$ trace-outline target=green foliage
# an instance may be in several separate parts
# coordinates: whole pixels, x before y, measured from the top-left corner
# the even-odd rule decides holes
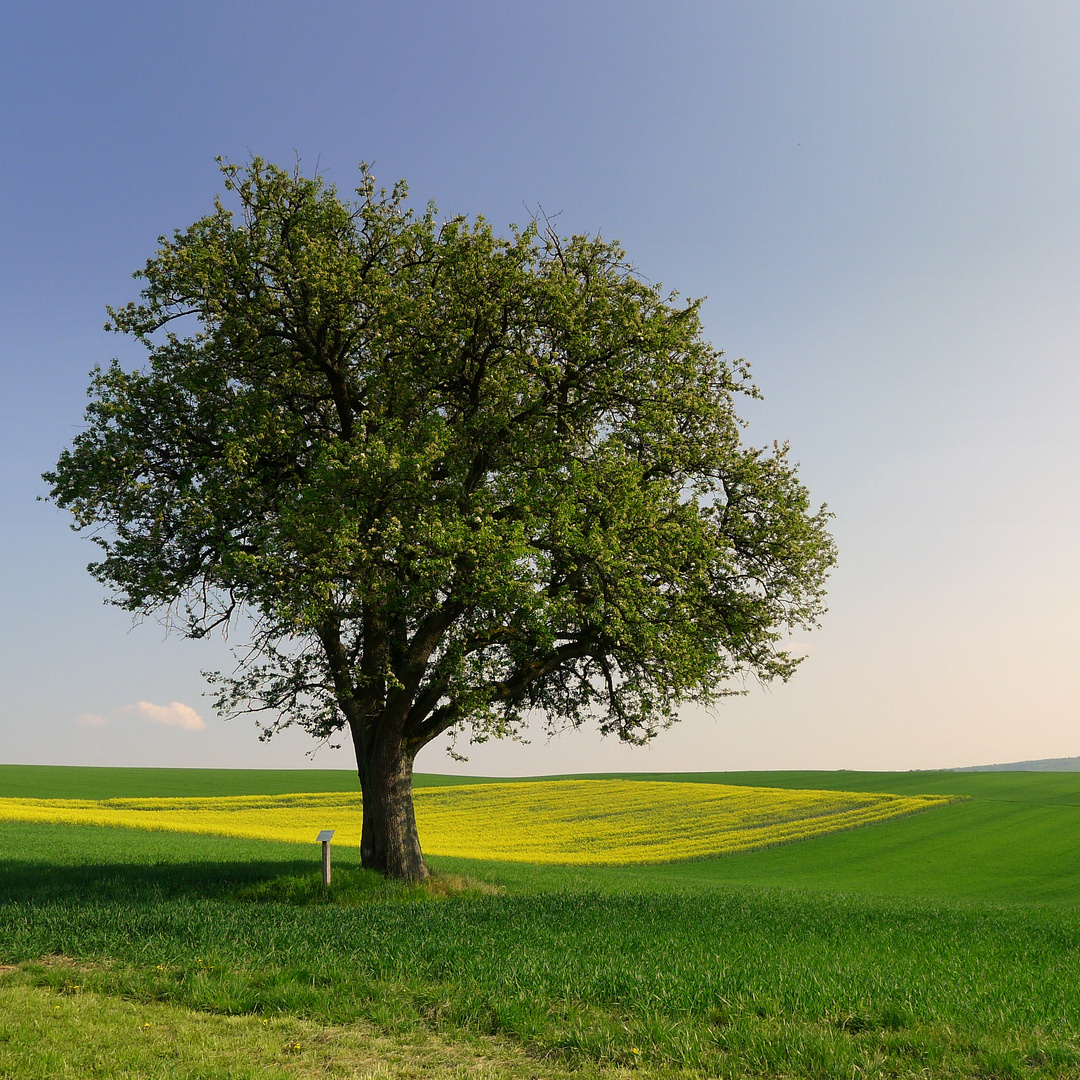
[[[781,646],[785,630],[816,623],[834,553],[824,510],[814,511],[783,446],[768,452],[742,446],[734,398],[755,393],[743,363],[730,364],[703,339],[696,301],[681,304],[633,274],[620,247],[587,237],[561,238],[535,222],[500,239],[482,219],[437,222],[433,207],[418,216],[406,209],[403,184],[387,194],[362,167],[357,203],[342,201],[333,188],[253,159],[248,169],[222,166],[238,215],[219,201],[211,215],[165,239],[144,268],[142,301],[111,311],[110,329],[136,336],[148,349],[148,368],[130,373],[115,363],[93,375],[85,427],[46,478],[52,498],[103,551],[91,570],[124,609],[166,613],[195,638],[248,612],[253,618],[253,649],[236,677],[218,677],[221,709],[266,711],[268,731],[293,722],[324,738],[349,723],[361,753],[373,754],[384,730],[412,752],[443,731],[467,724],[477,738],[515,734],[526,710],[539,710],[553,727],[597,716],[601,729],[632,742],[647,740],[686,700],[713,702],[738,674],[787,679],[798,661]],[[170,329],[186,316],[196,323],[188,337]]]

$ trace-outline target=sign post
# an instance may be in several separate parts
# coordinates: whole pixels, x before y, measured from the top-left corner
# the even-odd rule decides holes
[[[322,876],[324,885],[330,885],[331,879],[331,865],[330,842],[336,830],[322,830],[316,838],[317,842],[322,842]]]

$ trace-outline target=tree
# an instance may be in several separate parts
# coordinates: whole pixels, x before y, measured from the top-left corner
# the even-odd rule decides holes
[[[788,679],[799,662],[781,646],[786,630],[816,625],[834,552],[824,507],[815,513],[783,445],[766,452],[742,445],[734,397],[757,394],[744,363],[731,364],[703,338],[698,301],[681,303],[636,276],[619,246],[581,235],[566,239],[536,221],[499,239],[483,219],[437,222],[433,206],[418,215],[406,208],[404,183],[386,193],[363,165],[356,201],[342,201],[332,186],[257,160],[221,168],[238,216],[216,200],[214,212],[161,244],[141,272],[141,300],[110,311],[107,329],[135,336],[149,351],[145,370],[126,372],[117,362],[93,372],[85,427],[46,476],[52,502],[70,511],[104,553],[88,570],[111,591],[111,602],[138,614],[157,613],[195,639],[246,616],[252,640],[232,674],[212,674],[218,711],[263,713],[263,737],[294,723],[324,741],[347,729],[355,750],[363,804],[362,863],[399,878],[427,876],[412,809],[412,768],[416,752],[439,735],[469,731],[475,740],[519,735],[530,713],[553,729],[594,719],[603,733],[641,744],[675,720],[684,702],[713,703],[741,678]],[[171,325],[190,316],[193,332],[180,337]]]

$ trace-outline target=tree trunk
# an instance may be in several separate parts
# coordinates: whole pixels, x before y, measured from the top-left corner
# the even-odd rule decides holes
[[[420,846],[415,819],[412,788],[413,753],[403,746],[400,739],[380,739],[377,735],[369,742],[360,738],[354,729],[353,735],[363,802],[363,819],[361,845],[361,860],[364,868],[377,870],[390,878],[412,881],[425,880],[430,876]]]

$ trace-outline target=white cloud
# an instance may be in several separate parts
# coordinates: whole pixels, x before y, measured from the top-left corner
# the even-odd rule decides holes
[[[155,723],[178,727],[190,731],[203,730],[206,726],[205,721],[189,706],[175,701],[163,707],[143,700],[123,707],[119,711],[123,713],[133,714]]]
[[[75,717],[77,723],[83,726],[94,727],[99,727],[108,725],[109,721],[106,717],[96,714],[81,714]]]

